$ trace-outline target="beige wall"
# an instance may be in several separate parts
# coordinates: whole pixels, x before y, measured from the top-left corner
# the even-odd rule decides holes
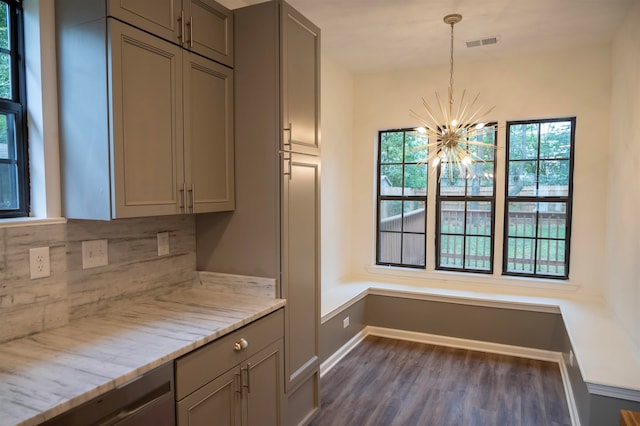
[[[353,118],[353,76],[325,55],[323,55],[321,72],[322,78],[321,107],[322,127],[322,157],[321,194],[322,266],[321,273],[323,290],[327,291],[331,286],[340,282],[348,273],[350,267],[351,245],[350,223],[351,199],[351,175],[352,153],[351,147]]]
[[[498,120],[502,126],[508,120],[571,116],[577,116],[574,186],[574,206],[570,280],[573,290],[585,294],[603,294],[604,273],[605,210],[601,207],[606,199],[607,184],[604,178],[609,136],[611,64],[609,44],[565,51],[545,52],[473,63],[456,63],[455,84],[456,89],[468,88],[472,94],[481,92],[480,101],[488,106],[498,105],[488,120]],[[402,274],[389,275],[378,268],[371,268],[374,262],[375,228],[375,157],[377,130],[417,125],[408,113],[410,109],[420,112],[422,96],[432,101],[434,89],[445,95],[449,69],[445,66],[355,77],[354,93],[353,158],[351,168],[353,181],[351,219],[352,258],[351,269],[353,275],[359,278],[403,281]],[[428,206],[431,228],[428,237],[428,271],[406,275],[413,284],[454,286],[486,284],[501,290],[514,291],[532,283],[525,280],[502,279],[497,271],[489,280],[481,276],[429,272],[433,267],[433,223],[434,205]],[[498,152],[497,218],[501,218],[503,209],[505,153],[503,149]],[[496,242],[498,246],[494,270],[501,271],[502,220],[496,220]],[[557,282],[544,284],[546,295],[568,286]],[[499,145],[504,146],[504,130],[499,135]],[[325,127],[330,122],[325,115],[322,122]],[[333,160],[327,156],[323,164],[329,164]]]
[[[614,311],[634,340],[636,346],[640,348],[640,225],[638,217],[640,209],[640,26],[640,3],[636,2],[619,32],[613,45],[612,72],[613,77],[611,111],[611,138],[612,154],[609,160],[609,190],[607,206],[606,277],[606,296]]]

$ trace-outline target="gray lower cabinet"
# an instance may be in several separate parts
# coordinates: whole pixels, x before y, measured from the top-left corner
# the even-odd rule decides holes
[[[283,398],[284,394],[283,373],[283,312],[280,310],[181,358],[176,361],[176,373],[177,425],[193,426],[213,424],[235,426],[259,425],[274,426],[283,424]]]
[[[232,210],[234,206],[233,109],[233,70],[112,18],[103,18],[88,22],[74,8],[77,0],[60,0],[56,2],[61,152],[64,215],[69,218],[106,220],[117,218],[152,216]]]

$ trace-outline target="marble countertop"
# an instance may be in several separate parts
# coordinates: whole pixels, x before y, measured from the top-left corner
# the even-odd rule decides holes
[[[276,310],[285,305],[283,299],[217,292],[206,289],[190,289],[160,296],[101,315],[80,320],[59,328],[0,344],[0,425],[34,425],[54,417],[167,362],[172,360]]]

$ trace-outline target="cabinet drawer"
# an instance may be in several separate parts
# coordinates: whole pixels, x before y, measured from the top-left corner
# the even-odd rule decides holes
[[[198,389],[259,351],[271,343],[283,337],[284,323],[283,309],[281,309],[225,336],[181,358],[176,361],[176,394],[177,400],[181,399]],[[235,350],[234,345],[243,338],[249,343],[247,347],[241,350]]]

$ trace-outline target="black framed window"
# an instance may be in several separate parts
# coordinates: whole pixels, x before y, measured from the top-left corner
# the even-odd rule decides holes
[[[427,180],[427,165],[419,163],[427,156],[426,135],[420,133],[414,128],[406,129],[384,130],[379,132],[377,175],[377,246],[376,264],[383,265],[422,268],[426,268],[425,238],[426,234]]]
[[[505,224],[503,258],[503,274],[562,279],[568,279],[570,244],[575,134],[576,117],[507,122],[507,170],[505,206]]]
[[[25,104],[26,96],[26,87],[25,76],[22,8],[21,1],[15,0],[0,0],[0,218],[28,216],[29,210],[28,159]]]
[[[493,273],[494,224],[495,218],[495,147],[497,139],[497,126],[490,122],[486,133],[479,134],[469,139],[483,143],[481,145],[469,144],[465,147],[470,158],[476,159],[468,169],[449,162],[444,157],[438,167],[438,185],[436,197],[436,269],[486,273]]]

